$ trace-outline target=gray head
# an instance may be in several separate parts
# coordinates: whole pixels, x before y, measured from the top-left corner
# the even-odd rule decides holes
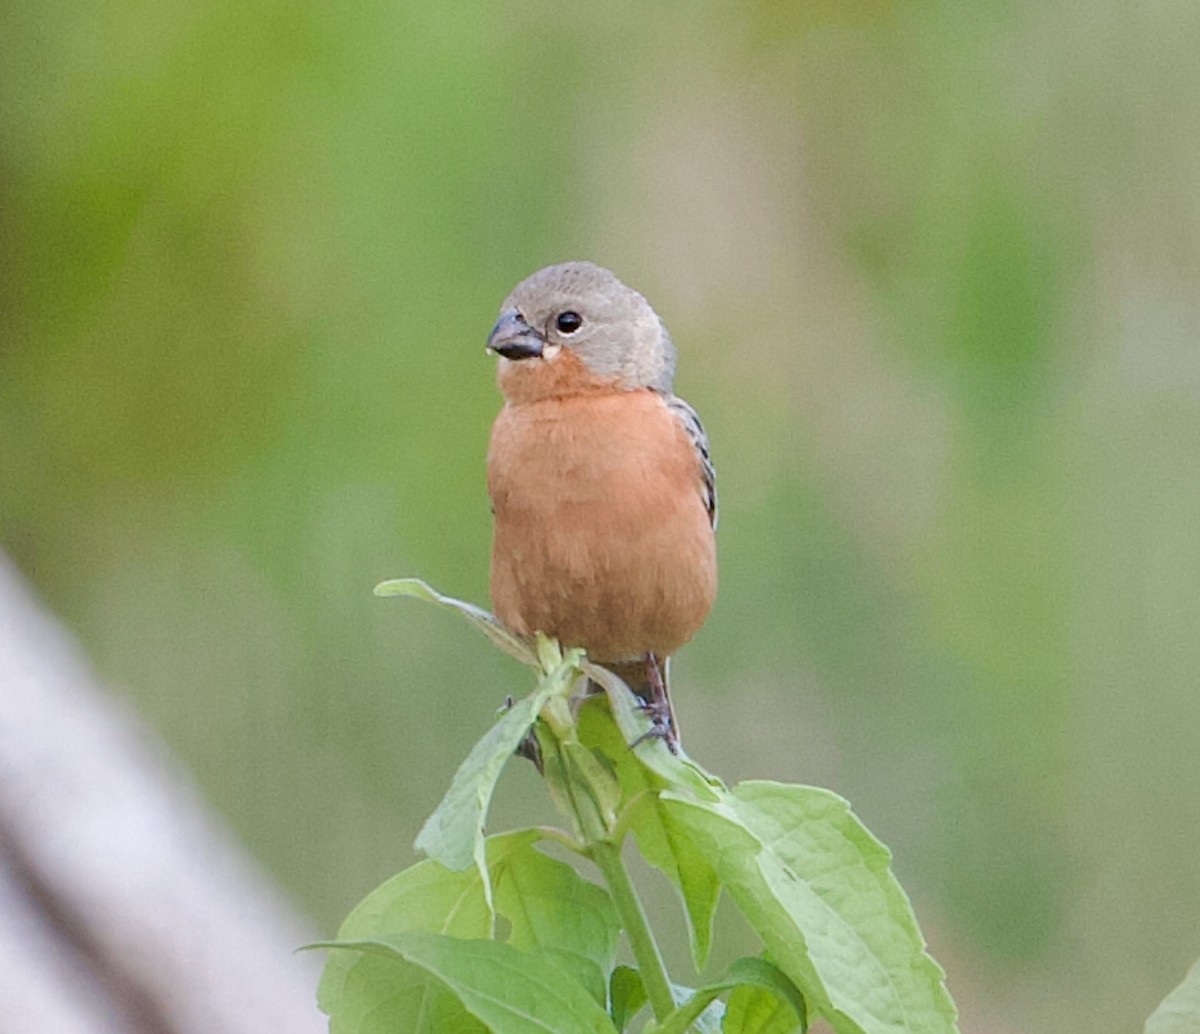
[[[621,282],[612,272],[589,262],[575,261],[546,267],[520,282],[505,300],[500,317],[489,339],[488,347],[510,361],[551,361],[564,349],[570,349],[596,376],[614,379],[620,387],[630,389],[647,387],[668,393],[672,388],[676,351],[663,324],[644,297]]]

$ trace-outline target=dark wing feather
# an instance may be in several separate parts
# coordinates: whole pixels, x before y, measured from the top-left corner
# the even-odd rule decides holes
[[[670,393],[663,393],[663,398],[668,408],[684,429],[696,453],[702,476],[702,492],[712,528],[716,529],[718,514],[715,469],[710,456],[709,440],[697,413],[687,402]]]

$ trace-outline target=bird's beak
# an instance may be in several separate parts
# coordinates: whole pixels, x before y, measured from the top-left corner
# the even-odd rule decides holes
[[[511,360],[519,360],[542,356],[545,343],[544,339],[522,317],[516,308],[512,308],[502,313],[488,340],[487,349]]]

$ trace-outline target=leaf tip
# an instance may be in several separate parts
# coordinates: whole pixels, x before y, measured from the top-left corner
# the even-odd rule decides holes
[[[374,585],[373,595],[380,597],[387,597],[410,594],[414,579],[389,579]]]

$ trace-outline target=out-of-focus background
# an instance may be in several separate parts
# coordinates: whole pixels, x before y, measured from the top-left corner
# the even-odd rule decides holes
[[[1195,2],[781,3],[455,5],[15,0],[0,10],[0,542],[86,645],[100,673],[142,712],[277,880],[329,933],[364,892],[412,860],[411,838],[505,694],[527,690],[527,675],[446,614],[369,593],[385,577],[418,574],[449,593],[485,602],[490,527],[482,460],[498,397],[483,344],[502,298],[519,278],[549,262],[585,256],[608,266],[652,299],[681,349],[678,391],[700,410],[713,440],[721,493],[721,596],[708,625],[675,665],[676,701],[690,753],[722,775],[816,782],[845,794],[894,855],[970,1031],[1135,1029],[1200,951],[1200,12]],[[517,767],[500,786],[499,821],[549,817],[533,775]]]

